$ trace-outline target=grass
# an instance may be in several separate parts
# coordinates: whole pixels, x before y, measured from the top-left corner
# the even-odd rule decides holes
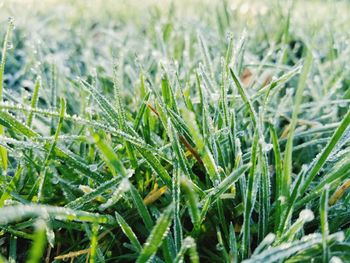
[[[0,35],[3,42],[0,70],[0,262],[212,262],[350,262],[350,86],[348,59],[350,54],[348,25],[350,10],[349,1],[196,1],[156,2],[152,0],[123,3],[116,1],[46,1],[42,3],[27,0],[1,3]],[[3,17],[15,17],[7,22]]]

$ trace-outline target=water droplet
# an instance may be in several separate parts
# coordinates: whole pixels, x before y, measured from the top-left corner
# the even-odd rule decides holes
[[[299,215],[299,218],[304,221],[307,222],[309,222],[313,220],[314,219],[314,215],[312,211],[308,209],[305,209],[301,211]]]
[[[134,169],[129,169],[125,172],[127,173],[127,178],[131,178],[135,171]]]
[[[89,168],[91,172],[96,172],[98,168],[97,164],[91,164],[93,165],[89,165]]]
[[[124,192],[128,191],[129,190],[131,185],[128,179],[124,178],[121,183],[120,185],[120,189]]]
[[[270,151],[273,147],[273,145],[269,143],[263,143],[262,145],[262,149],[265,153],[266,152]]]
[[[223,249],[223,245],[218,243],[216,246],[216,248],[218,251],[222,251]]]
[[[86,194],[91,192],[92,190],[89,186],[85,185],[79,185],[79,189],[85,193]]]
[[[58,184],[59,181],[57,177],[53,177],[51,180],[52,184],[54,184],[54,185]]]
[[[117,144],[116,147],[117,152],[118,151],[123,149],[124,146],[121,144]]]
[[[276,235],[272,233],[270,233],[264,238],[264,242],[265,241],[270,244],[273,242],[274,242],[274,241],[276,237]]]
[[[347,107],[348,104],[347,101],[340,101],[338,105],[340,106],[338,107]]]
[[[281,203],[282,204],[283,204],[287,201],[286,200],[285,196],[281,196],[280,195],[279,200]]]
[[[10,41],[8,44],[7,42],[7,50],[9,50],[13,49],[13,45]]]
[[[342,263],[343,262],[340,258],[336,256],[332,256],[332,258],[330,260],[331,263]]]
[[[13,26],[14,22],[14,18],[10,16],[9,18],[8,16],[8,23]]]

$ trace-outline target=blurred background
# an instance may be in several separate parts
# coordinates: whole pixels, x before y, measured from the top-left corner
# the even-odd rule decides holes
[[[44,1],[32,0],[12,1],[0,1],[0,40],[5,35],[8,17],[14,18],[15,27],[7,59],[5,73],[5,99],[16,101],[20,95],[24,101],[31,92],[37,75],[42,75],[44,87],[57,87],[57,93],[64,93],[70,100],[68,105],[80,105],[80,94],[71,82],[76,76],[92,77],[98,73],[100,81],[111,82],[113,60],[118,60],[120,77],[125,97],[129,102],[131,108],[139,103],[137,91],[133,88],[139,80],[138,76],[140,69],[148,73],[151,81],[156,84],[161,76],[160,62],[179,74],[180,80],[187,81],[201,60],[198,35],[203,39],[211,55],[214,71],[220,72],[220,58],[225,54],[230,38],[236,50],[244,44],[242,74],[245,67],[253,71],[264,63],[260,83],[265,81],[267,76],[277,75],[278,71],[295,65],[301,58],[305,45],[312,47],[318,67],[313,90],[321,105],[324,94],[319,87],[332,86],[335,77],[346,93],[345,98],[350,97],[350,92],[347,88],[350,82],[349,65],[350,49],[349,45],[350,1],[321,1],[317,0],[303,1],[251,1],[224,0],[210,1],[188,1],[182,0],[174,1],[138,0],[124,1],[101,0],[97,1],[71,0],[50,0]],[[40,103],[49,104],[51,89],[44,89]],[[80,107],[69,107],[71,113],[79,113]],[[286,53],[280,62],[281,51]]]

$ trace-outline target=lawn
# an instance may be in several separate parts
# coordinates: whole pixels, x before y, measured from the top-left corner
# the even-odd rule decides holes
[[[56,262],[152,262],[156,263],[185,262],[290,262],[350,262],[350,2],[346,0],[271,0],[162,1],[64,0],[0,0],[0,42],[2,46],[0,71],[0,262]]]

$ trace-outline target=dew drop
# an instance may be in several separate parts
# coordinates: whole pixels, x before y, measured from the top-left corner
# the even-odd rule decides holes
[[[334,256],[330,259],[330,263],[342,263],[343,262],[339,257],[335,256]]]
[[[308,209],[305,209],[301,211],[299,215],[299,218],[304,221],[307,222],[309,222],[313,220],[314,219],[314,215],[312,211]]]
[[[12,17],[8,17],[8,23],[13,26],[14,22],[14,18]]]
[[[264,143],[263,146],[263,148],[262,148],[264,152],[266,152],[270,151],[273,147],[273,145],[269,143]]]
[[[218,251],[222,251],[223,249],[223,245],[218,243],[216,246],[216,248]]]
[[[7,48],[6,46],[7,50],[9,50],[13,49],[13,45],[10,41],[8,44],[7,42]]]
[[[91,172],[96,172],[98,168],[97,164],[91,164],[93,165],[89,165],[89,168]]]
[[[58,184],[59,181],[57,177],[53,177],[51,180],[52,184],[54,184],[54,185]]]

